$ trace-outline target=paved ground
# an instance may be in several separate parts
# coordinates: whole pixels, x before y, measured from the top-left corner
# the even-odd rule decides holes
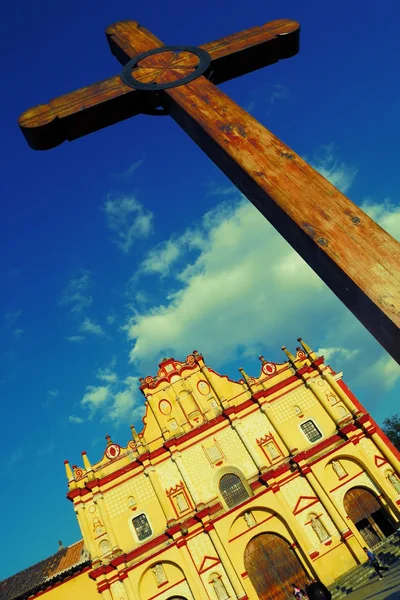
[[[367,582],[350,594],[342,597],[343,600],[400,600],[400,562],[396,562],[391,568],[381,581],[376,575],[373,580]]]

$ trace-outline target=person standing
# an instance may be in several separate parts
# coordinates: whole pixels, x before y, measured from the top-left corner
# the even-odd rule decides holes
[[[368,558],[368,560],[370,564],[374,569],[379,576],[379,579],[382,579],[381,571],[389,571],[389,567],[381,566],[377,558],[371,550],[370,550],[366,547],[363,548]]]

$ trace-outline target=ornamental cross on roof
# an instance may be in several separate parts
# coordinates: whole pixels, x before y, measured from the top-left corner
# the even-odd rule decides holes
[[[170,115],[281,234],[396,360],[400,363],[400,245],[386,232],[294,152],[216,87],[217,84],[295,55],[299,48],[299,24],[289,20],[278,20],[196,47],[166,46],[154,35],[134,21],[119,22],[109,27],[106,32],[111,51],[124,67],[122,73],[28,110],[19,119],[20,126],[30,146],[35,149],[50,149],[66,140],[70,141],[140,113]]]

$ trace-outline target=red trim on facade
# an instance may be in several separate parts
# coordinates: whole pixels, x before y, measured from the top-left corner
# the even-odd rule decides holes
[[[319,552],[315,551],[310,554],[309,553],[309,557],[311,560],[315,560],[320,554]]]
[[[362,470],[355,475],[349,478],[348,478],[339,485],[336,487],[328,491],[331,493],[335,491],[350,481],[358,477],[365,472]]]
[[[300,381],[296,375],[292,375],[286,379],[265,390],[262,390],[253,394],[253,396],[256,400],[267,397],[284,388],[288,386],[293,383],[298,382],[299,386],[304,385],[304,382]],[[297,385],[292,389],[296,389]]]
[[[167,588],[164,588],[159,592],[155,595],[148,599],[151,600],[152,600],[158,597],[162,594],[163,594],[167,591],[172,589],[176,586],[184,582],[184,581],[188,581],[184,578],[180,580]]]

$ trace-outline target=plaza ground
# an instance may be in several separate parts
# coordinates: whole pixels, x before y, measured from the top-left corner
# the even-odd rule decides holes
[[[341,599],[352,600],[400,600],[400,561],[397,561],[391,568],[389,573],[385,575],[383,579],[379,580],[377,576],[372,579],[365,582],[357,589],[350,594],[341,596]]]

